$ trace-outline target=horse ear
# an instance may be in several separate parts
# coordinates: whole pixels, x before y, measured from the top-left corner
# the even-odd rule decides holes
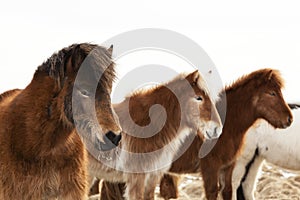
[[[268,81],[272,79],[273,74],[273,70],[268,70],[270,71],[266,74],[268,75],[266,76]]]
[[[110,57],[112,57],[113,51],[113,44],[107,49],[108,53],[109,51]]]
[[[192,75],[192,81],[193,83],[197,83],[200,76],[199,72],[197,71],[199,70],[197,70],[193,72]]]
[[[194,85],[197,84],[198,80],[200,76],[199,72],[198,71],[198,70],[195,71],[186,76],[185,79],[189,81],[190,83],[190,84]]]
[[[195,70],[195,71],[187,75],[186,78],[190,83],[191,84],[196,84],[197,83],[200,76],[199,72],[197,71],[199,70]]]

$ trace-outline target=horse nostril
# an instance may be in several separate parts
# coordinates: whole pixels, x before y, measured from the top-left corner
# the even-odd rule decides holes
[[[109,141],[113,143],[113,144],[117,146],[119,142],[121,139],[121,134],[117,135],[113,132],[111,131],[110,131],[105,134],[105,135]]]
[[[289,124],[291,124],[293,120],[291,117],[288,117],[288,120],[287,120]]]
[[[219,127],[215,127],[214,130],[214,135],[215,137],[219,137],[221,133],[222,129]]]
[[[104,135],[111,141],[116,137],[115,133],[111,131],[108,132]]]
[[[218,128],[216,126],[214,129],[214,136],[217,136],[218,134]]]
[[[121,134],[117,135],[114,139],[113,142],[117,147],[122,137],[122,135]]]

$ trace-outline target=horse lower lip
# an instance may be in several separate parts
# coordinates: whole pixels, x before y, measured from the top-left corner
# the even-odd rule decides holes
[[[103,151],[108,151],[113,149],[117,146],[110,142],[108,143],[101,143],[100,145],[100,149]]]

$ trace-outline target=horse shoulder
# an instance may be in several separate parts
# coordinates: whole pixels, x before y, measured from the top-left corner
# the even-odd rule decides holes
[[[1,126],[0,133],[0,154],[1,160],[4,160],[9,158],[8,152],[8,148],[10,148],[10,137],[8,136],[9,132],[13,126],[11,118],[11,109],[14,105],[11,105],[13,101],[21,91],[22,90],[11,90],[4,93],[0,95],[0,128]]]
[[[232,180],[234,187],[238,187],[246,171],[247,166],[251,161],[252,160],[256,150],[258,147],[261,136],[260,133],[263,132],[262,130],[266,129],[267,122],[263,120],[256,122],[254,125],[249,128],[246,134],[244,144],[242,148],[240,153],[237,158],[235,167],[233,171]]]
[[[5,109],[9,107],[10,103],[14,100],[17,95],[21,93],[22,90],[16,89],[12,90],[10,90],[5,92],[1,94],[0,95],[0,114],[4,112]]]

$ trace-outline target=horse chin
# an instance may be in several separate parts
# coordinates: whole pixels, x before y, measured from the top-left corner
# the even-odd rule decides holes
[[[276,130],[277,128],[280,129],[284,129],[290,126],[287,124],[281,124],[279,125],[273,126]]]
[[[289,127],[291,125],[289,124],[285,123],[287,124],[281,122],[277,122],[273,123],[269,122],[273,128],[274,127],[276,129],[284,129]]]

